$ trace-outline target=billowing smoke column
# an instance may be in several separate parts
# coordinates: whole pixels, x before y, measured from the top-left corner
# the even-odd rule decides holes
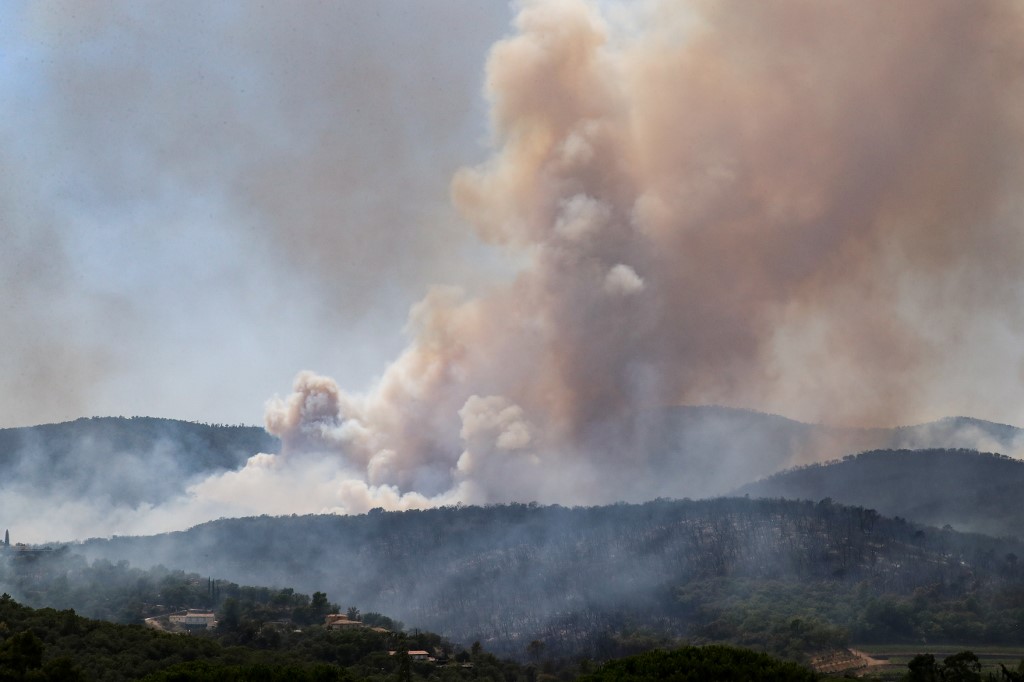
[[[950,368],[979,331],[1020,329],[1024,178],[1024,23],[1020,4],[994,1],[639,3],[602,12],[581,0],[547,0],[523,5],[513,35],[494,46],[486,69],[495,152],[484,165],[459,171],[452,183],[452,200],[483,241],[508,249],[522,266],[508,284],[473,297],[455,288],[435,288],[410,313],[411,344],[367,395],[348,395],[327,378],[303,372],[289,396],[268,405],[267,428],[284,439],[284,460],[329,456],[345,473],[338,509],[531,499],[570,502],[614,500],[615,479],[642,450],[636,415],[663,405],[705,403],[745,406],[840,423],[896,423],[933,384],[949,388]]]

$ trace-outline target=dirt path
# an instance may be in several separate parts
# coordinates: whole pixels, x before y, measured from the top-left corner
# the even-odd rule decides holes
[[[868,667],[884,665],[890,664],[888,660],[876,659],[861,651],[854,649],[848,649],[852,654],[856,656]]]
[[[838,649],[813,657],[810,662],[811,667],[818,672],[828,674],[835,674],[851,672],[862,670],[871,665],[880,665],[885,663],[871,658],[862,652],[849,649]]]
[[[166,628],[160,623],[156,617],[143,619],[145,626],[159,631],[166,632]]]

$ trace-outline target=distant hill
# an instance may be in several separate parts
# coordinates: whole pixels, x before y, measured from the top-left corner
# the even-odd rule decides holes
[[[871,447],[855,449],[843,454],[851,454],[873,449],[900,450],[949,449],[972,450],[983,452],[991,452],[1012,456],[1024,453],[1024,428],[967,417],[949,417],[928,423],[890,429],[888,439],[884,443]]]
[[[873,508],[883,514],[900,516],[917,522],[998,536],[1013,535],[1024,538],[1024,508],[1019,503],[1019,494],[1024,488],[1024,462],[1006,456],[959,449],[928,449],[924,450],[877,450],[845,457],[840,461],[791,469],[739,488],[735,494],[763,497],[818,500],[828,498],[843,503]]]
[[[593,433],[602,446],[594,450],[621,453],[624,467],[616,485],[617,499],[636,503],[660,497],[701,498],[724,495],[749,482],[797,465],[830,460],[864,450],[910,448],[969,448],[1011,453],[1024,441],[1024,431],[1015,427],[966,418],[952,418],[922,425],[889,429],[860,429],[808,424],[771,414],[714,406],[679,406],[638,412],[622,424]],[[211,425],[144,417],[127,418],[85,418],[59,424],[0,429],[0,491],[12,485],[42,492],[59,492],[65,499],[108,499],[115,505],[157,504],[177,494],[202,476],[239,467],[256,452],[277,453],[280,442],[259,427]]]
[[[641,452],[640,461],[622,473],[627,486],[622,499],[641,501],[657,497],[700,498],[723,495],[741,484],[800,463],[839,456],[865,443],[884,441],[888,434],[884,431],[841,430],[803,423],[780,416],[745,410],[712,406],[686,406],[666,408],[639,413],[630,428],[636,435],[635,441],[627,445],[637,448]]]
[[[875,449],[966,448],[1011,453],[1024,443],[1024,429],[960,416],[915,426],[892,428],[847,428],[803,423],[780,416],[739,409],[709,406],[685,406],[639,412],[625,431],[635,435],[621,447],[638,451],[623,474],[623,500],[640,501],[660,496],[701,498],[728,494],[741,485],[791,467],[839,458],[845,455]]]
[[[324,590],[340,603],[389,614],[412,626],[446,633],[461,642],[482,641],[489,650],[515,656],[533,639],[544,640],[549,656],[598,656],[604,638],[646,631],[743,643],[742,629],[755,626],[765,631],[749,636],[751,642],[779,639],[768,628],[788,629],[791,618],[814,615],[868,638],[881,629],[885,637],[912,639],[927,631],[930,641],[938,640],[957,621],[944,614],[917,621],[894,620],[880,597],[894,594],[907,599],[918,590],[928,590],[937,611],[977,590],[1012,586],[1017,595],[1012,602],[993,592],[975,596],[988,640],[1019,636],[982,610],[1019,603],[1024,577],[1022,542],[932,530],[881,516],[872,510],[822,503],[737,498],[572,508],[525,505],[444,508],[402,512],[377,511],[358,516],[292,516],[218,520],[178,533],[88,541],[73,548],[90,559],[127,560],[141,566],[161,564],[237,582]],[[754,607],[760,610],[751,618],[730,615]]]
[[[258,427],[212,425],[144,417],[112,418],[85,418],[63,423],[27,427],[0,429],[0,492],[13,486],[22,491],[39,491],[40,502],[59,496],[64,499],[108,500],[116,506],[134,507],[143,503],[157,503],[182,492],[189,482],[211,473],[240,467],[248,457],[258,452],[278,452],[279,441]]]

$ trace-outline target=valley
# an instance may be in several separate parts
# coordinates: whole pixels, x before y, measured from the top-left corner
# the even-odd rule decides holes
[[[294,628],[325,627],[326,608],[368,614],[394,632],[442,632],[451,656],[476,642],[493,655],[525,664],[540,659],[560,667],[571,661],[601,661],[684,644],[720,643],[752,648],[829,672],[897,676],[916,653],[976,650],[983,661],[1010,661],[1024,645],[1024,543],[1011,532],[988,535],[959,530],[1014,529],[1016,508],[1002,503],[998,490],[1012,490],[1022,465],[1014,458],[965,450],[876,450],[777,472],[736,489],[736,496],[571,507],[539,504],[457,505],[406,511],[372,510],[366,514],[265,516],[216,520],[171,533],[91,539],[68,543],[9,546],[0,558],[0,586],[28,606],[73,609],[80,615],[128,624],[155,623],[173,631],[166,614],[193,609],[258,634],[271,622]],[[688,433],[676,454],[652,465],[663,477],[675,466],[693,466],[697,455],[723,447],[729,433],[745,433],[750,445],[731,450],[742,461],[762,441],[777,467],[801,457],[810,443],[837,442],[837,434],[767,415],[728,410],[687,408],[674,411],[666,432]],[[963,420],[906,429],[855,432],[866,441],[892,443],[980,434],[1011,446],[1017,431]],[[241,466],[247,458],[243,444],[231,464],[207,455],[188,466],[187,461],[244,432],[185,425],[173,428],[205,434],[204,445],[180,450],[181,470]],[[98,422],[111,435],[95,452],[151,442],[154,423],[143,420]],[[81,450],[67,435],[82,426],[66,426],[51,456],[57,467]],[[77,435],[96,445],[94,432]],[[47,448],[36,430],[34,447]],[[269,443],[248,440],[249,450]],[[315,610],[307,594],[320,595]],[[728,471],[743,470],[724,459]]]

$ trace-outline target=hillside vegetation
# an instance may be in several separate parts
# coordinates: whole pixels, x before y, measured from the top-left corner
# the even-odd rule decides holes
[[[820,678],[808,669],[789,662],[784,662],[762,653],[720,645],[700,647],[686,647],[669,651],[657,650],[609,662],[598,671],[580,678],[580,682],[658,682],[666,679],[675,682],[737,681],[756,680],[763,682],[812,682]]]
[[[111,418],[85,418],[63,423],[28,427],[0,429],[0,490],[16,489],[30,496],[34,493],[40,499],[71,500],[89,504],[91,500],[103,500],[117,506],[134,507],[143,503],[157,503],[179,494],[197,477],[240,467],[252,455],[259,452],[278,452],[279,441],[258,427],[216,425],[143,417]]]
[[[964,450],[931,449],[927,450],[878,450],[845,457],[841,460],[784,471],[758,482],[743,486],[736,492],[754,497],[774,497],[817,500],[827,498],[846,504],[871,507],[883,514],[904,517],[921,523],[998,536],[1014,535],[1020,538],[1024,530],[1024,507],[1015,502],[1020,490],[1024,490],[1024,462],[1001,455]]]
[[[446,671],[445,679],[463,681],[503,679],[514,682],[530,680],[527,670],[510,661],[502,661],[481,650],[458,652],[460,659],[473,664],[465,667],[449,658],[422,663],[410,661],[408,656],[389,655],[389,651],[421,650],[426,647],[443,655],[440,636],[430,633],[401,634],[364,628],[334,632],[318,626],[280,631],[266,626],[261,637],[240,642],[233,627],[194,632],[190,635],[170,634],[139,626],[117,624],[81,617],[72,610],[32,609],[4,594],[0,599],[0,680],[127,682],[132,679],[153,682],[215,681],[320,682],[359,680],[422,680]],[[451,660],[452,669],[443,668]]]
[[[861,640],[1021,642],[1024,631],[1024,571],[1016,558],[1024,555],[1022,543],[923,527],[860,507],[780,500],[719,499],[703,501],[668,501],[576,509],[527,505],[451,508],[354,516],[264,517],[215,521],[184,532],[147,537],[89,541],[77,549],[92,558],[127,559],[142,566],[161,563],[248,584],[291,585],[306,591],[324,589],[342,603],[395,616],[411,626],[443,632],[460,642],[479,640],[498,653],[522,657],[530,641],[542,641],[550,655],[601,657],[611,651],[620,656],[681,638],[755,645],[786,655],[839,645],[851,636]]]

